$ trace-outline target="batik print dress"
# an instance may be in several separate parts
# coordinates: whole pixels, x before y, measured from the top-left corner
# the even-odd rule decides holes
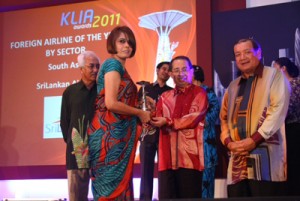
[[[105,107],[105,99],[104,76],[106,72],[116,71],[120,73],[121,77],[121,82],[118,93],[118,100],[128,105],[133,106],[137,106],[137,89],[129,75],[118,60],[112,58],[105,61],[101,67],[97,81],[97,87],[98,95],[96,101],[96,108],[95,115],[91,123],[88,131],[89,139],[90,165],[91,169],[92,189],[94,200],[108,200],[133,200],[132,176],[136,146],[141,133],[141,130],[137,124],[138,118],[134,116],[130,116],[117,114],[110,111]]]

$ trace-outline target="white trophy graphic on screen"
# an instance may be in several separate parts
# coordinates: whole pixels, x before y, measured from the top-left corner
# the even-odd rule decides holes
[[[174,49],[175,50],[178,46],[179,44],[178,40],[177,42],[172,42],[171,44],[170,40],[169,35],[172,29],[188,20],[192,15],[176,10],[166,10],[168,11],[156,12],[152,13],[139,17],[140,23],[139,21],[139,26],[145,28],[150,29],[156,31],[159,37],[158,42],[158,46],[155,66],[159,63],[163,61],[171,61],[172,58],[175,53]],[[156,80],[156,74],[154,74],[154,80]],[[173,79],[169,79],[170,82]]]

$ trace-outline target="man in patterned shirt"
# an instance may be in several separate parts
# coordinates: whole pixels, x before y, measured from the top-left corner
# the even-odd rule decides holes
[[[238,69],[241,71],[241,76],[231,82],[226,91],[223,98],[220,114],[221,126],[221,140],[225,147],[229,150],[230,154],[229,164],[227,174],[227,183],[228,197],[270,196],[280,196],[285,195],[286,167],[286,149],[284,125],[285,118],[288,108],[290,95],[289,84],[282,73],[273,68],[263,66],[261,62],[262,54],[260,45],[254,39],[241,39],[234,44],[234,53]]]
[[[66,162],[69,193],[69,201],[87,201],[90,177],[89,173],[87,139],[86,131],[94,113],[94,105],[97,94],[97,88],[95,83],[100,64],[100,60],[93,51],[85,51],[78,56],[78,63],[81,75],[81,80],[77,83],[73,84],[66,88],[62,97],[61,116],[60,125],[62,130],[63,138],[67,146],[66,149]]]
[[[206,91],[202,88],[192,84],[193,68],[190,59],[185,56],[179,56],[172,59],[171,64],[171,69],[170,74],[173,79],[175,84],[175,88],[163,93],[157,104],[156,117],[153,117],[151,123],[155,126],[160,127],[158,164],[159,194],[159,199],[176,199],[201,198],[202,192],[202,172],[204,168],[203,139],[204,122],[205,116],[208,106]]]

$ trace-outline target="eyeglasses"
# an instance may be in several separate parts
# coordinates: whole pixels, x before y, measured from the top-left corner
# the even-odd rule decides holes
[[[186,68],[182,68],[184,69],[179,70],[181,69],[176,69],[172,70],[172,73],[176,74],[180,74],[180,73],[184,74],[188,73],[189,70]]]
[[[90,63],[89,65],[85,65],[89,70],[93,70],[95,67],[98,71],[100,67],[100,64],[96,64]]]

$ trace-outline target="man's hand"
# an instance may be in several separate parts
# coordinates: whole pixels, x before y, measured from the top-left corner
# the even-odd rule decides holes
[[[166,126],[167,121],[165,117],[153,117],[150,122],[153,126],[160,127],[164,126],[165,124]]]
[[[238,155],[249,155],[249,154],[255,147],[256,146],[254,140],[251,138],[247,138],[239,141],[230,142],[227,144],[227,148],[233,153],[231,154]]]

